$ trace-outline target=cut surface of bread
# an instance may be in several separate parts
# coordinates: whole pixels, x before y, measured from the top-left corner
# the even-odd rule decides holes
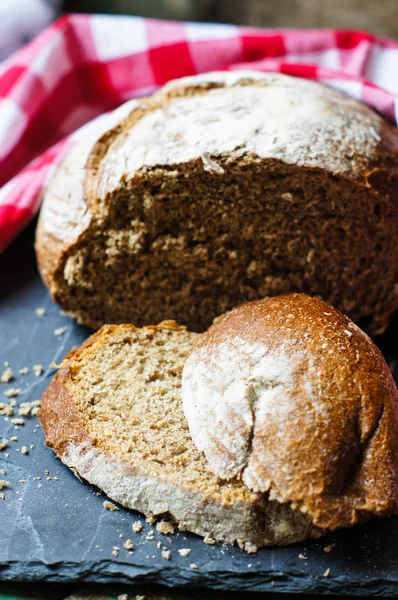
[[[398,392],[390,370],[382,355],[371,339],[343,314],[321,301],[301,294],[292,294],[247,303],[220,317],[208,331],[199,337],[184,366],[182,388],[183,405],[194,443],[206,455],[210,469],[224,479],[239,477],[251,489],[284,503],[293,503],[310,517],[317,526],[332,529],[352,525],[377,517],[398,513]]]
[[[56,302],[80,322],[96,327],[106,322],[133,322],[137,325],[173,318],[195,331],[204,331],[215,317],[243,301],[298,291],[321,297],[376,333],[384,330],[398,305],[398,191],[398,134],[395,127],[367,107],[319,84],[276,74],[252,72],[208,74],[173,82],[150,98],[137,101],[129,115],[91,147],[87,155],[72,149],[47,191],[39,224],[36,244],[40,271]]]
[[[186,530],[221,541],[237,542],[249,552],[262,545],[292,543],[310,537],[318,537],[323,531],[313,526],[310,519],[300,511],[268,499],[264,494],[251,491],[238,480],[226,482],[213,475],[207,467],[206,460],[193,444],[181,405],[181,380],[183,364],[198,336],[170,321],[157,326],[138,329],[129,325],[105,326],[65,358],[58,373],[44,394],[39,415],[49,446],[53,448],[64,463],[89,482],[98,486],[112,498],[126,507],[136,509],[147,515],[160,515],[170,517],[181,530]]]

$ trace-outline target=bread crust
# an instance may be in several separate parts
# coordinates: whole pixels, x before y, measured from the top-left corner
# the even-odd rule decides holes
[[[293,294],[248,303],[219,318],[211,328],[199,338],[184,366],[182,394],[184,409],[193,439],[199,450],[205,453],[212,471],[223,478],[240,476],[249,488],[269,494],[269,498],[291,504],[310,516],[315,525],[329,529],[352,525],[373,518],[395,514],[398,510],[398,392],[389,368],[380,352],[368,336],[341,313],[323,302],[301,294]]]
[[[84,152],[73,149],[60,167],[46,195],[38,225],[36,247],[39,270],[55,301],[80,322],[95,328],[103,324],[102,320],[66,306],[65,295],[61,293],[67,262],[89,230],[93,220],[101,221],[109,198],[135,177],[141,178],[155,165],[143,157],[131,171],[122,167],[136,150],[134,137],[129,142],[129,132],[133,133],[143,117],[169,106],[173,99],[195,98],[221,88],[244,88],[279,87],[313,96],[315,110],[318,105],[318,119],[308,144],[303,143],[309,133],[298,125],[293,136],[292,127],[280,123],[274,136],[281,139],[279,150],[255,148],[246,154],[248,161],[259,157],[273,164],[278,161],[299,165],[304,169],[317,170],[354,181],[360,188],[369,188],[391,205],[392,220],[398,222],[398,136],[395,127],[367,107],[339,93],[314,83],[277,74],[264,74],[252,71],[225,73],[213,73],[181,79],[170,83],[151,97],[139,100],[124,110],[127,116],[113,117],[113,125],[96,141],[83,142]],[[369,332],[382,333],[398,305],[397,284],[380,289],[380,300],[370,316]],[[180,161],[203,160],[205,152],[182,148]],[[157,160],[162,164],[172,160],[174,146],[164,149],[164,155],[160,152]],[[350,119],[360,114],[361,118],[354,128]],[[212,162],[224,153],[217,152],[209,158]],[[353,138],[345,137],[346,130],[350,130]],[[338,127],[336,114],[343,119]],[[398,273],[398,263],[392,267]],[[328,150],[325,155],[326,141]]]
[[[130,334],[135,328],[131,325],[106,325],[78,348],[68,353],[54,379],[43,395],[39,417],[46,436],[46,443],[75,474],[100,488],[113,499],[128,508],[135,509],[147,515],[165,515],[172,518],[180,530],[187,530],[200,535],[231,543],[237,543],[248,552],[254,552],[259,547],[265,545],[284,545],[298,542],[310,537],[318,537],[324,533],[320,528],[314,527],[310,519],[298,511],[292,510],[290,506],[267,500],[265,496],[247,490],[240,501],[222,501],[189,482],[180,487],[167,476],[161,477],[150,476],[138,465],[125,462],[122,457],[109,454],[88,432],[74,399],[67,386],[67,381],[73,371],[86,361],[95,349],[111,340],[113,333],[123,330]],[[186,330],[172,321],[167,321],[155,326],[149,326],[148,329],[157,330],[163,329]]]

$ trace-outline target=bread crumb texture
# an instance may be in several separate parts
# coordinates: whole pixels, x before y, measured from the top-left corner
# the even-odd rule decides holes
[[[115,511],[119,510],[117,506],[113,503],[107,500],[103,502],[103,504],[104,508],[110,511]]]

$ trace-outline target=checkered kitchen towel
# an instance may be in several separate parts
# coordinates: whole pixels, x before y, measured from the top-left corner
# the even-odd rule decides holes
[[[84,134],[78,127],[130,98],[151,93],[170,79],[212,70],[253,68],[265,71],[276,71],[321,81],[369,104],[392,120],[398,118],[398,43],[362,32],[327,30],[270,30],[222,25],[170,22],[132,17],[70,15],[62,18],[42,32],[35,40],[16,53],[0,67],[0,251],[2,251],[38,210],[44,186],[73,138]]]

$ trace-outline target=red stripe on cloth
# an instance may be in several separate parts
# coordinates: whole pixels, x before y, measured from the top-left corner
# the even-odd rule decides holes
[[[344,49],[352,49],[357,47],[361,42],[365,41],[370,42],[374,41],[374,36],[366,32],[359,31],[343,30],[338,30],[335,35],[336,39],[336,44],[337,48]]]
[[[297,77],[305,78],[310,79],[317,79],[318,73],[318,67],[315,65],[302,64],[280,63],[280,71],[281,73]]]
[[[18,80],[26,73],[26,67],[22,66],[13,66],[5,71],[3,75],[0,78],[0,97],[6,97],[10,92],[10,91]]]
[[[11,203],[4,205],[0,205],[0,253],[4,250],[25,225],[30,221],[32,214],[30,210],[26,208],[19,208]],[[13,202],[11,198],[9,202]]]
[[[242,39],[242,61],[256,61],[264,58],[284,56],[286,52],[283,36],[278,34],[269,34],[265,33],[261,34],[257,31],[251,33],[245,27]]]
[[[104,65],[107,76],[108,92],[117,90],[117,94],[113,94],[113,101],[120,99],[120,95],[132,97],[152,90],[158,85],[156,81],[151,60],[151,56],[147,51],[113,60],[108,65]]]
[[[162,85],[172,79],[190,75],[196,74],[196,70],[190,54],[188,42],[180,42],[168,46],[153,48],[148,51],[149,59],[153,75],[153,79],[156,85]]]

